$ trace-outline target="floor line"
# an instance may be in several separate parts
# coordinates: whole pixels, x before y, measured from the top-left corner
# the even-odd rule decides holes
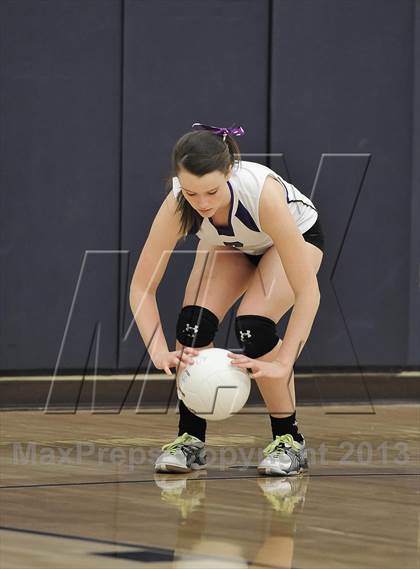
[[[99,485],[124,484],[138,484],[155,482],[155,479],[141,479],[137,480],[121,480],[99,481],[73,482],[53,483],[18,485],[8,485],[0,486],[0,490],[14,489],[35,488],[64,487],[78,486]],[[342,474],[338,473],[328,474],[310,474],[309,478],[334,477],[352,477],[397,476],[420,476],[420,472],[396,473],[391,472],[379,473],[346,473]],[[276,477],[268,477],[257,475],[249,476],[205,477],[197,479],[193,478],[184,480],[192,481],[213,480],[226,480],[224,481],[251,479],[272,479]],[[180,480],[175,475],[173,479]],[[279,476],[278,478],[287,478]]]
[[[177,556],[173,549],[164,548],[126,542],[122,542],[78,535],[52,532],[46,531],[21,528],[6,526],[0,526],[0,531],[14,532],[45,537],[59,538],[98,544],[131,548],[131,549],[135,548],[141,550],[152,553],[163,554],[173,553],[175,561],[181,557]],[[216,561],[231,560],[231,558],[222,556],[212,555],[186,554],[182,554],[182,560],[186,558],[203,560],[204,559],[211,559]],[[264,567],[268,569],[279,569],[278,565],[261,564],[257,563],[257,567]],[[293,569],[298,569],[294,567]]]

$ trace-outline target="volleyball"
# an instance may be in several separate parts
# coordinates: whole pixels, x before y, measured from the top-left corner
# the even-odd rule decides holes
[[[210,348],[200,351],[199,356],[194,356],[194,363],[185,368],[179,379],[178,390],[178,396],[191,411],[198,416],[208,420],[223,420],[240,411],[245,404],[249,396],[251,385],[250,377],[247,371],[232,365],[227,350],[218,348]]]

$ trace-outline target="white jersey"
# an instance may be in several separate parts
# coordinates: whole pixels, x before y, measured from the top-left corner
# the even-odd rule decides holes
[[[271,237],[262,231],[259,216],[259,201],[262,189],[267,176],[271,176],[279,182],[283,188],[286,196],[289,209],[301,233],[305,232],[312,227],[318,217],[318,213],[313,203],[295,187],[265,165],[249,161],[243,161],[235,164],[230,177],[227,183],[231,194],[229,217],[229,224],[225,226],[215,226],[210,218],[204,218],[200,227],[196,234],[199,238],[211,244],[217,245],[232,246],[246,253],[257,255],[264,253],[273,243]],[[173,192],[176,197],[181,190],[180,183],[178,177],[173,177]]]

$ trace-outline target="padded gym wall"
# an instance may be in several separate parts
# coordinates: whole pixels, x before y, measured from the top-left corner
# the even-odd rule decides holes
[[[346,0],[293,0],[106,0],[4,0],[0,5],[1,152],[0,157],[1,272],[0,371],[8,373],[68,372],[97,366],[102,371],[146,369],[148,362],[128,304],[128,286],[153,218],[165,196],[164,182],[169,170],[172,144],[195,122],[245,126],[246,136],[238,139],[245,159],[266,162],[316,201],[327,238],[326,258],[319,275],[323,300],[309,341],[298,363],[302,367],[382,367],[419,366],[419,158],[419,2],[408,0]],[[169,345],[174,345],[175,324],[198,240],[191,238],[179,245],[158,291],[158,303]],[[230,324],[232,312],[222,324],[216,345],[237,346]]]

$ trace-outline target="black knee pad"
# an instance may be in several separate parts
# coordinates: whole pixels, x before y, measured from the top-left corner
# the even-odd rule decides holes
[[[196,305],[183,306],[178,318],[176,330],[176,338],[182,345],[190,347],[202,347],[206,346],[212,342],[217,331],[219,323],[217,316],[209,310],[204,307]]]
[[[271,351],[277,344],[279,340],[275,322],[267,317],[256,315],[244,315],[236,317],[235,323],[235,330],[237,338],[241,346],[244,350],[245,355],[251,358],[257,358],[262,356]]]

